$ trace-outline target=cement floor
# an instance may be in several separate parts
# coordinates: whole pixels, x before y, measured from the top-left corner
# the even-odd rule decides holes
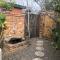
[[[21,51],[20,48],[16,48],[18,49],[14,52],[13,53],[9,53],[6,51],[4,52],[3,50],[3,60],[60,60],[60,51],[56,51],[55,48],[53,48],[50,41],[42,39],[36,38],[31,38],[29,41],[29,45],[23,49]],[[40,41],[42,42],[39,42]],[[6,53],[8,54],[5,54]]]

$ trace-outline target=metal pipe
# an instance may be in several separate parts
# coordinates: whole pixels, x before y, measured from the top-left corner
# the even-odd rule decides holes
[[[27,1],[27,8],[28,18],[28,34],[30,39],[30,24],[29,23],[30,23],[29,19],[30,15],[29,17],[29,11],[28,0]]]

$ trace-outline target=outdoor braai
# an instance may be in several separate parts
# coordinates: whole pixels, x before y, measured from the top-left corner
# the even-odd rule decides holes
[[[12,38],[7,42],[11,44],[15,44],[25,41],[21,38]]]
[[[4,45],[8,52],[15,52],[18,48],[23,49],[26,47],[27,47],[28,43],[27,42],[24,38],[18,37],[11,37],[13,38],[8,38],[10,39],[5,40],[5,44]]]

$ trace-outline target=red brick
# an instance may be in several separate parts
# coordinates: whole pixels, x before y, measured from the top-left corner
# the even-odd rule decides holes
[[[11,11],[10,12],[9,17],[7,14],[6,19],[6,23],[7,21],[6,26],[8,27],[5,31],[5,37],[9,36],[9,35],[13,36],[13,35],[24,37],[24,26],[25,16],[23,16],[25,15],[21,16],[23,12],[22,8],[21,10],[19,9],[14,9]],[[12,23],[16,23],[16,26],[14,26],[18,28],[16,30],[15,33],[14,35],[13,27],[14,24]],[[20,16],[20,17],[19,18],[19,16]]]

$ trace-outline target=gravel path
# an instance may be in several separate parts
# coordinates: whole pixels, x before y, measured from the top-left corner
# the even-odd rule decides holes
[[[21,51],[18,47],[18,51],[17,49],[15,53],[13,53],[7,54],[9,53],[5,54],[6,52],[3,53],[3,60],[60,60],[60,51],[56,51],[52,46],[50,42],[46,40],[37,38],[33,38],[29,40],[29,44],[30,42],[29,46],[28,46]]]

